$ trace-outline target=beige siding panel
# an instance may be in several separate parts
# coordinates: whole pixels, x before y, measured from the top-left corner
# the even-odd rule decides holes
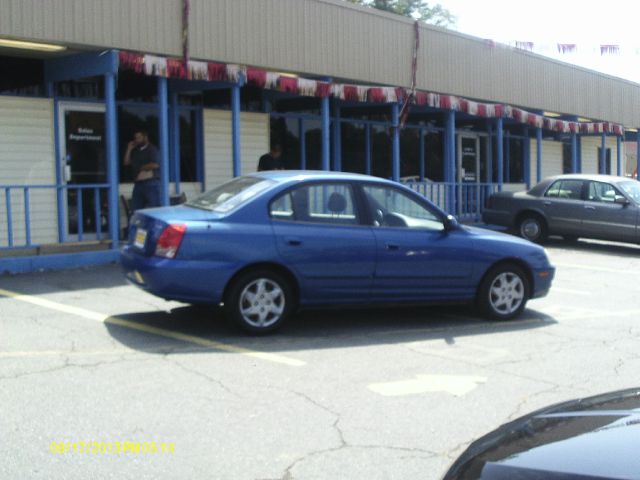
[[[55,165],[53,123],[53,108],[51,100],[13,97],[0,97],[0,172],[0,184],[23,185],[55,185]],[[33,244],[57,242],[57,209],[55,189],[31,189],[30,194],[30,223]],[[13,241],[16,246],[26,243],[24,198],[23,189],[13,190],[11,194]],[[0,246],[8,246],[7,210],[4,190],[0,189]]]
[[[174,55],[181,55],[181,0],[0,0],[0,35],[4,36],[83,46],[94,46],[100,48],[119,48]]]
[[[232,178],[233,174],[231,127],[231,111],[205,109],[203,114],[204,118],[205,184],[205,189],[209,189]],[[269,114],[264,114],[241,112],[240,126],[241,134],[240,140],[241,146],[241,173],[245,174],[256,170],[259,157],[269,150]]]
[[[542,143],[542,147],[541,180],[551,176],[562,174],[563,166],[563,160],[562,155],[563,149],[562,142],[543,140]],[[537,155],[537,141],[531,141],[530,158],[530,176],[532,184],[538,183],[536,177],[537,167],[536,163]]]
[[[601,136],[586,136],[581,138],[582,160],[582,173],[598,173],[599,160],[598,155],[598,150],[601,145]],[[606,137],[606,148],[611,149],[611,173],[616,175],[617,149],[615,137]],[[624,172],[625,164],[624,166],[625,158],[623,154],[622,161],[622,172]]]
[[[400,16],[357,6],[343,0],[191,0],[190,29],[190,50],[192,58],[259,66],[276,71],[288,71],[367,84],[409,86],[411,81],[411,57],[413,41],[413,21]],[[417,85],[420,89],[475,98],[479,100],[506,103],[531,109],[547,110],[620,123],[626,126],[640,127],[640,85],[499,44],[490,46],[486,41],[433,26],[421,25]],[[119,48],[175,56],[182,55],[181,0],[0,0],[0,36],[58,42],[85,49]]]

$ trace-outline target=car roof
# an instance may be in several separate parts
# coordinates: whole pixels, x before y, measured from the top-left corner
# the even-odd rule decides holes
[[[293,181],[320,180],[358,181],[373,181],[377,182],[397,185],[397,183],[383,178],[362,174],[343,172],[304,170],[271,170],[269,171],[255,172],[247,175],[267,178],[280,183],[287,183]]]
[[[616,182],[632,180],[631,178],[619,176],[599,174],[564,174],[550,177],[545,181],[554,181],[560,179],[588,180],[596,181],[600,181],[614,183]]]

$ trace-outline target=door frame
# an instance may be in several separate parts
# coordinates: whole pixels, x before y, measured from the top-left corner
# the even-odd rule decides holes
[[[67,154],[66,135],[67,137],[65,115],[68,111],[75,111],[99,113],[106,114],[106,107],[104,103],[94,102],[85,102],[69,100],[61,100],[57,103],[58,141],[57,169],[60,174],[60,186],[66,186],[70,179],[70,169],[66,163]],[[63,206],[62,218],[64,231],[67,238],[72,235],[77,235],[69,233],[69,219],[68,190],[64,188],[64,192],[62,196]],[[83,233],[83,237],[87,240],[93,240],[97,239],[97,233]],[[103,232],[104,238],[108,238],[108,232]],[[106,130],[106,120],[105,122],[105,132]]]

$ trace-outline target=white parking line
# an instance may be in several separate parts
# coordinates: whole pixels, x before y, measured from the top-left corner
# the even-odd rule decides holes
[[[627,270],[595,266],[577,264],[559,263],[554,263],[555,268],[569,268],[603,272],[619,274],[624,274],[637,275],[638,272],[631,269],[625,269]]]
[[[587,296],[591,295],[591,292],[590,292],[579,290],[568,289],[552,286],[550,293],[560,293],[567,294],[580,295]]]
[[[216,350],[234,353],[291,366],[304,366],[307,362],[277,354],[256,351],[242,347],[206,339],[153,326],[127,320],[78,307],[67,305],[38,297],[0,289],[0,295],[27,303],[102,323],[115,325],[156,335]]]

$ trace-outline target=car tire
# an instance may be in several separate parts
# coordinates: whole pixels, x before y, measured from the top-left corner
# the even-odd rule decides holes
[[[489,319],[496,320],[509,320],[519,316],[524,309],[529,298],[529,280],[522,268],[514,264],[502,264],[491,269],[484,277],[479,288],[476,303],[482,314]]]
[[[527,214],[520,219],[518,223],[518,234],[523,238],[536,243],[541,243],[547,238],[547,228],[545,222],[539,215],[531,214]]]
[[[225,310],[227,317],[246,332],[257,335],[272,332],[281,326],[291,315],[295,310],[295,300],[293,290],[288,280],[282,275],[273,271],[261,269],[247,272],[239,276],[232,284],[225,299]]]

